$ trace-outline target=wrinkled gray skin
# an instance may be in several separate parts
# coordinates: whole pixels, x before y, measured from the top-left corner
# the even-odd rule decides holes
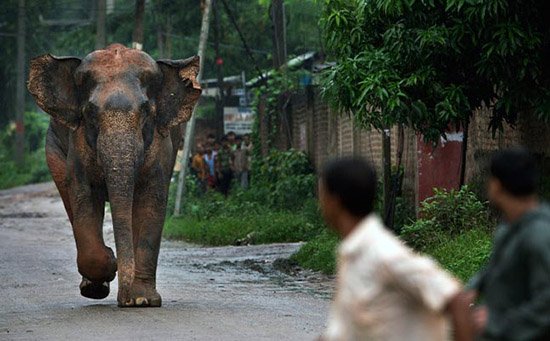
[[[31,60],[28,88],[39,106],[53,117],[47,134],[46,149],[47,162],[71,222],[77,247],[77,266],[83,279],[80,285],[81,294],[89,298],[102,299],[110,293],[108,283],[114,279],[118,268],[119,281],[118,304],[122,307],[145,306],[161,306],[161,298],[156,289],[156,270],[169,186],[178,146],[182,137],[182,123],[188,120],[201,91],[196,78],[199,67],[198,57],[173,61],[155,61],[145,53],[116,44],[91,53],[82,60],[70,57],[59,58],[47,54]],[[102,233],[105,202],[110,201],[113,218],[117,259],[111,249],[105,246]]]

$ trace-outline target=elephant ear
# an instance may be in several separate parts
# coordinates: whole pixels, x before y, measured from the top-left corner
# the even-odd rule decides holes
[[[200,60],[198,55],[184,60],[159,60],[157,63],[163,75],[163,80],[158,97],[156,101],[157,109],[157,124],[158,130],[163,137],[167,136],[168,132],[171,128],[189,120],[192,114],[193,109],[201,94],[201,87],[197,77],[200,65]]]
[[[68,127],[74,130],[78,127],[80,119],[80,112],[78,102],[78,94],[74,76],[76,68],[80,65],[81,60],[75,57],[57,57],[50,54],[46,54],[32,59],[30,65],[29,79],[27,85],[29,91],[35,99],[39,107],[52,116],[55,120]]]

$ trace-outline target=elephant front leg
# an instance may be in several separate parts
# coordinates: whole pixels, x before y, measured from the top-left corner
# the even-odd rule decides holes
[[[131,291],[133,305],[144,307],[160,307],[162,303],[162,299],[156,288],[156,274],[162,231],[166,209],[167,191],[164,190],[165,185],[161,184],[155,184],[156,181],[151,181],[138,187],[134,197],[133,218],[133,224],[135,265],[134,276]],[[155,177],[160,180],[163,177]]]
[[[86,297],[94,299],[101,299],[107,297],[109,293],[109,282],[115,278],[117,268],[116,259],[112,250],[105,246],[102,232],[104,213],[104,194],[93,190],[88,186],[77,184],[73,181],[70,193],[70,200],[73,213],[72,225],[77,248],[77,263],[79,272],[83,277],[80,287],[81,294]]]

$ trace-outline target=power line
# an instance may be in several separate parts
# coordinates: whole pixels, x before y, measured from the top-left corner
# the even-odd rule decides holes
[[[184,40],[193,41],[193,42],[197,40],[197,39],[181,35],[170,33],[169,33],[162,31],[161,33],[164,35]],[[237,45],[223,43],[219,43],[219,47],[229,48],[233,49],[246,50],[245,48]],[[250,49],[250,51],[251,51],[258,54],[269,55],[271,52],[263,50],[255,49]],[[208,42],[207,45],[209,45],[213,46],[215,44],[212,42]]]
[[[259,75],[260,79],[265,83],[266,80],[253,55],[251,50],[246,41],[243,34],[238,25],[232,12],[227,4],[226,0],[222,0],[222,2],[231,22],[237,31],[241,40],[246,51],[253,63],[256,70]]]

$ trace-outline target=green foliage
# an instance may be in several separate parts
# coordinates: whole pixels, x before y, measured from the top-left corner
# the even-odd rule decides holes
[[[316,178],[313,173],[313,169],[305,153],[294,150],[283,151],[273,150],[267,157],[254,159],[253,168],[252,186],[258,195],[256,199],[272,207],[286,209],[298,209],[303,206],[304,200],[314,198],[316,183]]]
[[[258,159],[262,157],[261,152],[261,146],[259,134],[259,114],[260,106],[263,106],[263,120],[268,127],[267,146],[270,150],[275,147],[275,140],[280,130],[280,117],[283,105],[290,97],[292,92],[296,90],[299,82],[299,77],[304,71],[292,71],[286,68],[278,70],[272,70],[267,77],[267,81],[252,89],[253,91],[254,99],[252,103],[252,107],[256,112],[256,118],[252,136],[253,140],[256,141],[253,152],[254,156]]]
[[[302,246],[298,252],[290,258],[294,260],[303,267],[327,274],[334,274],[336,270],[336,250],[340,239],[333,233],[324,230],[323,232],[313,239]]]
[[[164,235],[168,238],[182,239],[198,243],[210,245],[231,245],[239,243],[250,243],[255,244],[281,242],[292,242],[309,240],[320,233],[322,226],[317,225],[318,220],[312,218],[317,212],[317,207],[309,201],[302,211],[277,210],[261,204],[255,201],[250,201],[249,191],[237,191],[227,199],[222,195],[216,192],[208,192],[205,196],[186,201],[184,216],[169,219],[165,226]]]
[[[45,158],[45,137],[49,122],[49,119],[47,115],[34,112],[27,112],[24,117],[25,135],[25,147],[26,149],[22,166],[18,166],[15,161],[15,124],[7,125],[0,133],[0,189],[13,187],[26,184],[47,181],[51,179]]]
[[[404,227],[402,231],[401,236],[408,244],[418,250],[422,251],[431,246],[436,245],[449,237],[455,237],[468,231],[475,228],[490,231],[490,225],[489,214],[485,203],[482,203],[466,185],[458,191],[453,189],[448,191],[438,189],[434,189],[435,195],[422,202],[419,212],[420,219],[413,223]]]
[[[203,244],[216,245],[234,244],[238,242],[259,243],[302,241],[308,240],[318,235],[323,228],[317,203],[314,197],[315,179],[310,163],[304,153],[290,150],[285,152],[275,151],[260,161],[255,161],[252,184],[249,189],[234,188],[230,196],[226,198],[218,192],[210,191],[203,195],[198,190],[195,179],[191,176],[186,179],[188,192],[183,203],[183,217],[170,219],[165,226],[165,237],[183,239]],[[168,208],[172,211],[176,185],[171,187]]]
[[[481,228],[475,228],[453,238],[447,236],[436,243],[430,245],[425,251],[439,262],[444,267],[464,282],[468,280],[486,264],[490,255],[492,246],[492,238],[491,234],[487,229]]]
[[[532,110],[541,118],[550,119],[550,70],[547,65],[548,46],[544,43],[550,36],[548,23],[549,4],[541,0],[505,1],[433,0],[429,1],[363,0],[325,0],[321,22],[327,47],[337,64],[324,75],[323,92],[333,105],[347,112],[351,111],[359,124],[367,127],[382,128],[400,123],[422,132],[427,139],[436,142],[451,122],[466,122],[473,110],[483,102],[494,109],[491,124],[493,129],[501,129],[503,121],[514,122],[519,112]]]

